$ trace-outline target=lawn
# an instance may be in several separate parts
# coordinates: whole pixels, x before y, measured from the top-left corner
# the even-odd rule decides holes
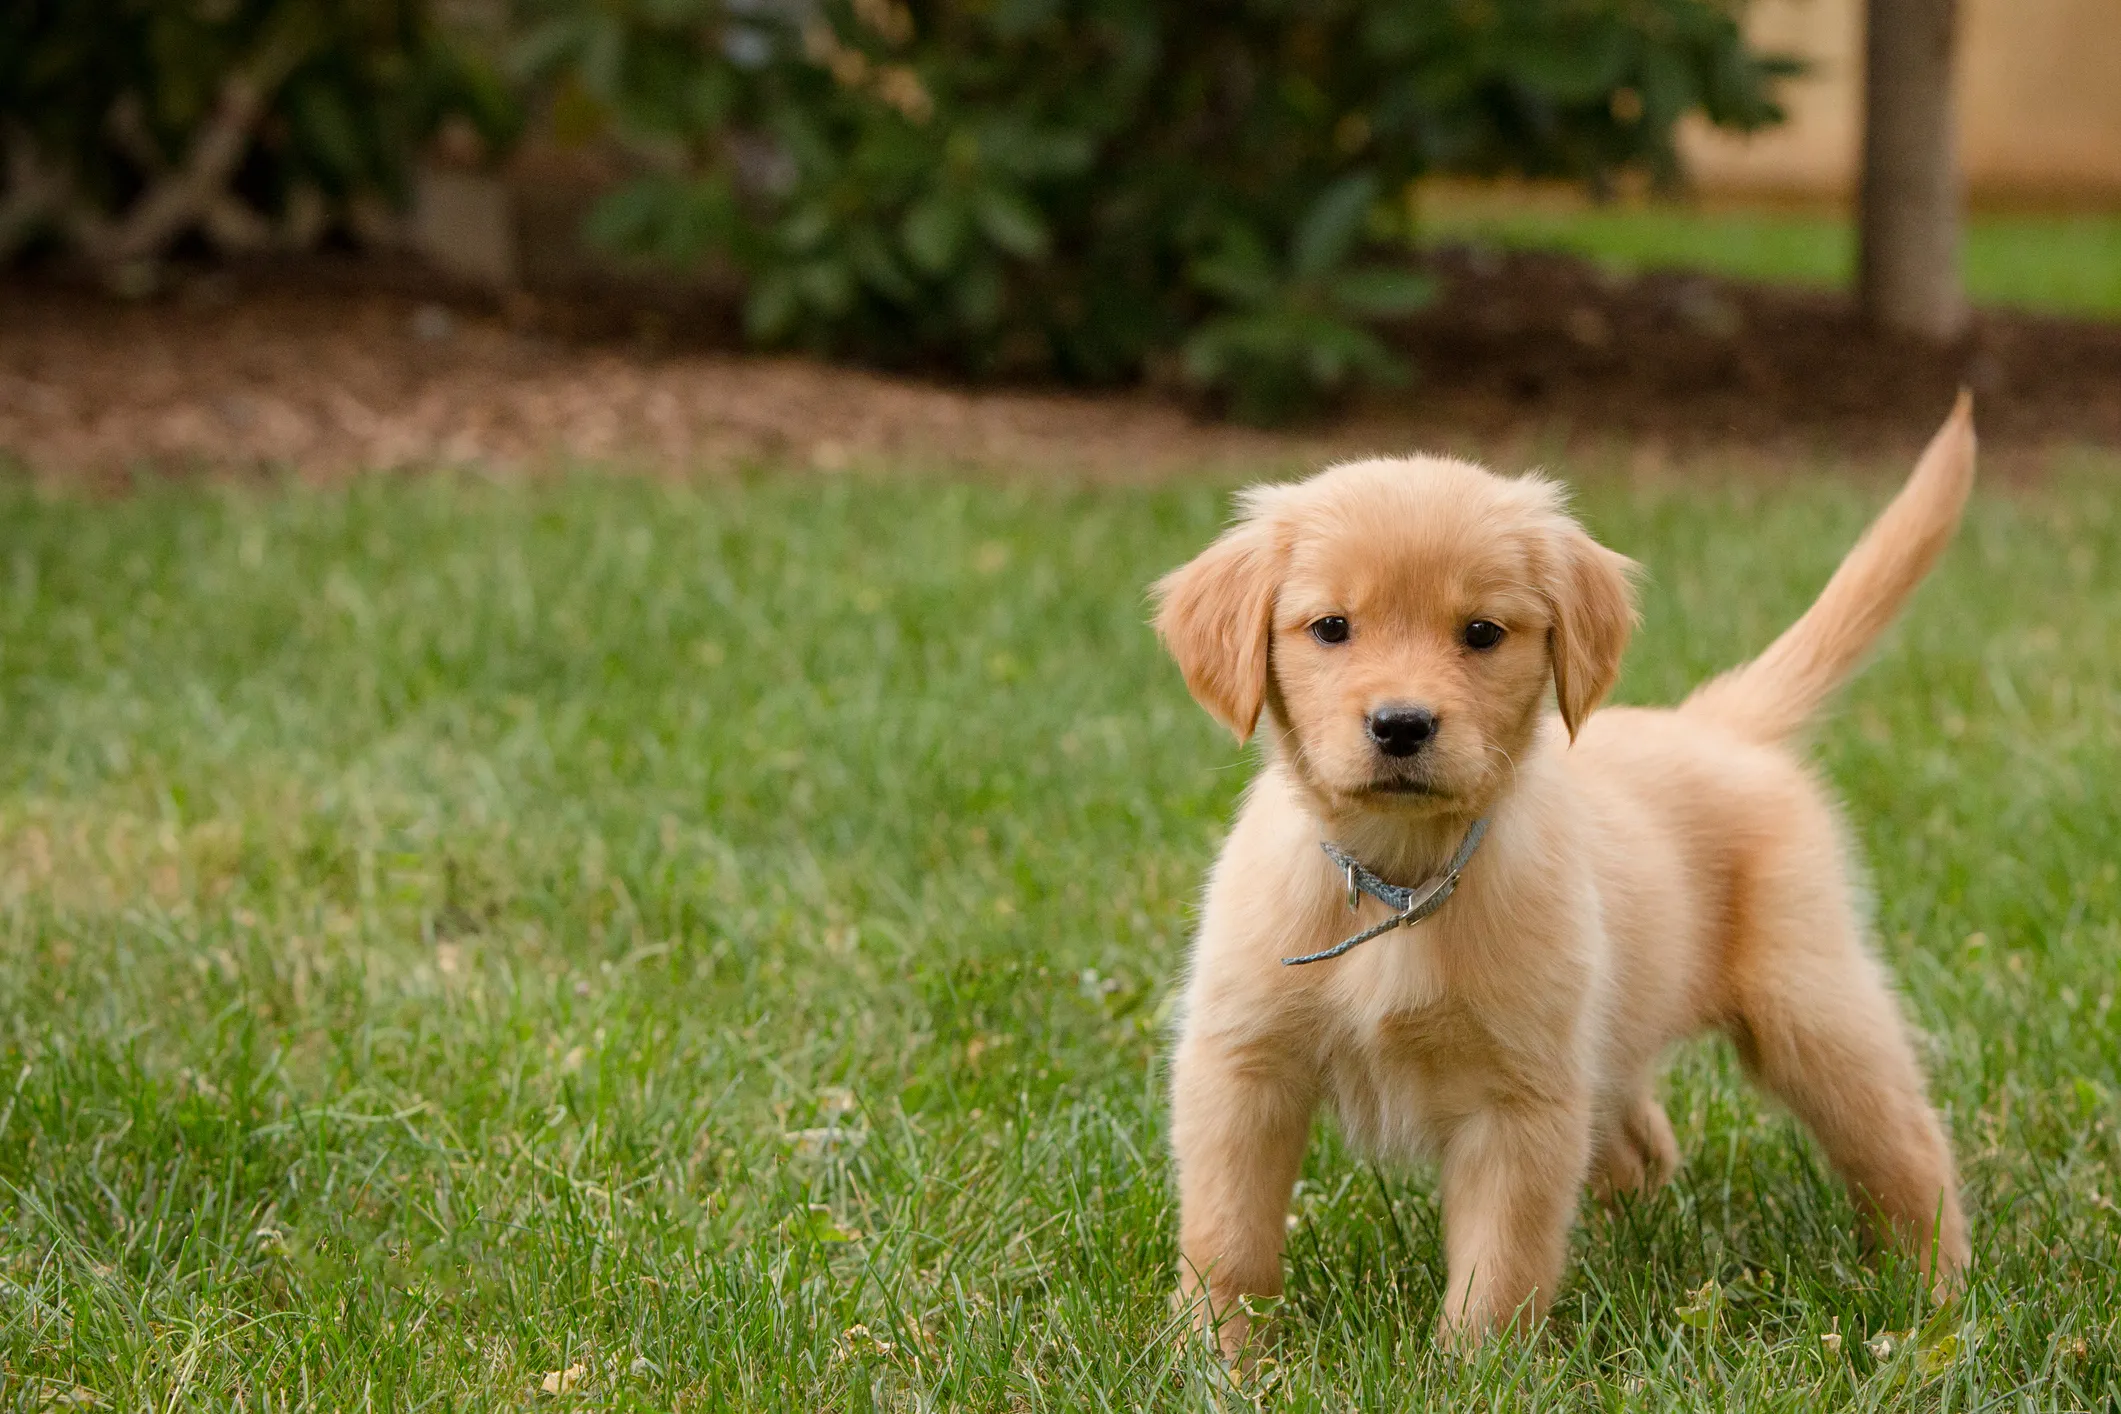
[[[1688,269],[1759,282],[1833,288],[1850,288],[1855,268],[1855,235],[1849,220],[1832,212],[1699,208],[1677,203],[1620,203],[1588,208],[1574,201],[1445,190],[1424,201],[1420,213],[1425,242],[1474,241],[1579,254],[1623,274],[1656,269]],[[2095,318],[2121,318],[2121,212],[2040,215],[1975,213],[1964,228],[1962,269],[1968,295],[1976,303]]]
[[[1173,1211],[1163,1137],[1161,1037],[1199,882],[1249,765],[1190,702],[1145,627],[1141,585],[1206,542],[1224,513],[1226,486],[1107,489],[772,476],[684,485],[587,476],[529,487],[447,476],[367,480],[346,489],[152,487],[118,500],[0,489],[0,1016],[0,1399],[13,1408],[1183,1409],[1187,1408],[2112,1409],[2121,1398],[2121,1024],[2117,1024],[2121,554],[2111,458],[2088,455],[2044,489],[1985,492],[1945,566],[1817,746],[1874,869],[1882,948],[1903,981],[1966,1172],[1979,1275],[1960,1307],[1926,1313],[1908,1272],[1864,1260],[1848,1206],[1795,1126],[1745,1089],[1723,1044],[1680,1051],[1665,1087],[1687,1165],[1668,1192],[1615,1218],[1588,1211],[1551,1328],[1463,1363],[1431,1348],[1441,1255],[1431,1179],[1354,1159],[1322,1124],[1302,1182],[1278,1356],[1242,1389],[1172,1335]],[[1623,697],[1659,701],[1762,642],[1807,601],[1887,485],[1818,468],[1773,485],[1640,486],[1594,464],[1578,471],[1591,524],[1654,571]]]

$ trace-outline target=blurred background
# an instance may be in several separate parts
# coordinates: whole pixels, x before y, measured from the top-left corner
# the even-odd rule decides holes
[[[1202,421],[1319,429],[1382,416],[1402,439],[1613,433],[1661,448],[1690,442],[1904,444],[1962,381],[1983,395],[1985,431],[2014,443],[2121,439],[2121,95],[2111,77],[2121,13],[2103,0],[1364,0],[1183,6],[1144,0],[1012,0],[916,7],[895,0],[19,0],[0,46],[1,445],[43,468],[199,459],[329,469],[408,462],[634,456],[677,465],[786,454],[828,466],[917,445],[954,458],[1130,460],[1228,451]],[[937,388],[1124,392],[1093,415],[1034,396],[933,400]],[[1140,422],[1139,453],[1082,441],[1106,415]],[[686,362],[745,351],[804,355],[803,363]],[[895,378],[835,377],[817,359]]]

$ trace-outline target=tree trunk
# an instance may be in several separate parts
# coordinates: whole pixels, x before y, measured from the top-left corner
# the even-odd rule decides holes
[[[1865,115],[1860,221],[1859,297],[1866,320],[1881,330],[1942,341],[1956,337],[1966,325],[1967,309],[1959,274],[1960,181],[1957,170],[1952,79],[1957,0],[1867,0]]]

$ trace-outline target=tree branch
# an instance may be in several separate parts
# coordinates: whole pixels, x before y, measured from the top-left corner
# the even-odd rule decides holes
[[[117,222],[97,222],[79,232],[82,244],[96,263],[111,266],[155,256],[183,229],[202,224],[213,238],[239,245],[253,243],[270,228],[227,190],[274,95],[313,46],[316,38],[284,30],[262,46],[251,62],[224,80],[213,114],[194,136],[178,168],[151,173],[147,190]]]
[[[4,193],[0,193],[0,265],[9,260],[42,223],[59,218],[67,200],[70,187],[64,175],[45,168],[28,133],[10,124],[7,133],[7,179]]]

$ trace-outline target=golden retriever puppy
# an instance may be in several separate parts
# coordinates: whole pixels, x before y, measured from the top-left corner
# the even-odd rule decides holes
[[[1751,1074],[1811,1127],[1862,1207],[1946,1290],[1970,1258],[1953,1161],[1887,975],[1872,952],[1836,804],[1790,742],[1876,639],[1949,541],[1972,483],[1975,441],[1964,396],[1903,487],[1802,617],[1754,661],[1706,684],[1677,709],[1597,708],[1615,680],[1635,616],[1629,560],[1596,544],[1570,516],[1555,484],[1432,457],[1361,461],[1244,493],[1240,522],[1157,587],[1157,627],[1200,705],[1244,741],[1264,717],[1263,762],[1209,881],[1176,1036],[1172,1134],[1181,1204],[1181,1293],[1235,1359],[1247,1338],[1243,1296],[1279,1293],[1286,1210],[1317,1106],[1328,1104],[1353,1142],[1378,1155],[1438,1160],[1448,1275],[1440,1334],[1453,1343],[1540,1318],[1560,1281],[1579,1192],[1649,1191],[1669,1178],[1679,1155],[1654,1087],[1658,1058],[1675,1040],[1715,1027],[1730,1037]]]

